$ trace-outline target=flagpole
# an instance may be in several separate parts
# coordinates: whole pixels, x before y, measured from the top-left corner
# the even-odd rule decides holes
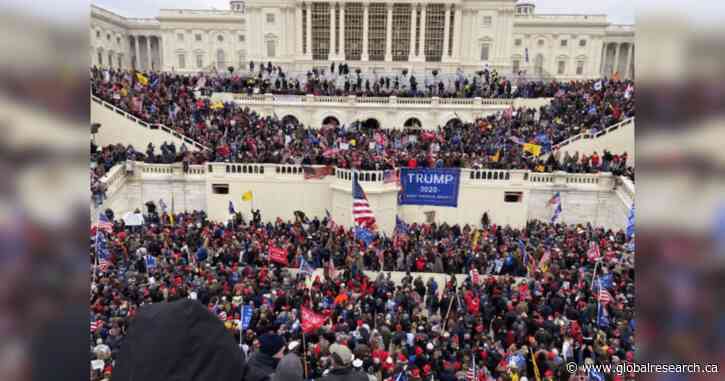
[[[592,280],[590,288],[590,289],[592,292],[594,288],[594,284],[595,280],[597,277],[598,266],[600,261],[600,258],[596,258],[598,259],[595,262],[595,266],[593,271]]]
[[[303,357],[304,371],[305,379],[308,379],[308,368],[306,354],[307,350],[306,345],[306,336],[303,329],[302,337],[303,341]]]
[[[242,339],[243,333],[242,335],[243,330],[244,310],[244,300],[242,295],[240,306],[240,316],[239,331],[240,335],[239,342],[240,350],[242,347]]]
[[[445,331],[448,319],[451,309],[454,298],[455,297],[451,297],[447,311],[444,321],[443,326],[443,331]],[[454,292],[456,292],[454,288]]]

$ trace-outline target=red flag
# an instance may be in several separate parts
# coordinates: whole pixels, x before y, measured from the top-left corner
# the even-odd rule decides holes
[[[327,318],[327,317],[321,314],[317,314],[312,310],[307,307],[303,306],[301,308],[301,325],[304,333],[309,333],[314,331],[318,329],[323,326]]]
[[[281,248],[274,246],[270,246],[269,251],[269,259],[274,262],[288,267],[287,251]]]

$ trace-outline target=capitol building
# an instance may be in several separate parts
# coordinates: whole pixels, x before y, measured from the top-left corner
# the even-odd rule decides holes
[[[270,62],[293,72],[302,72],[318,66],[329,67],[330,62],[345,62],[366,72],[396,72],[407,70],[418,73],[440,72],[451,73],[460,68],[468,72],[480,70],[486,66],[504,73],[525,73],[529,77],[561,80],[593,78],[618,74],[623,78],[632,78],[634,73],[634,26],[612,24],[604,14],[540,14],[533,1],[499,0],[376,1],[358,0],[251,0],[245,1],[231,0],[229,10],[161,9],[156,18],[128,18],[95,5],[91,6],[90,51],[92,65],[185,73],[233,68],[240,71],[247,71],[250,63]]]

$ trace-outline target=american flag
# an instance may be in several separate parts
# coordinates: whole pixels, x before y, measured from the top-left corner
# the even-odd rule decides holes
[[[103,272],[108,271],[109,266],[112,264],[110,260],[110,253],[107,248],[105,235],[100,229],[96,231],[95,242],[95,247],[96,255],[98,259],[98,269]]]
[[[612,295],[605,289],[604,288],[600,288],[598,297],[599,303],[605,304],[605,305],[610,303],[613,299]]]
[[[112,233],[113,229],[113,224],[103,212],[99,213],[98,222],[92,226],[98,230],[102,230],[105,231],[109,233]]]
[[[357,179],[357,175],[353,175],[353,207],[352,213],[355,224],[366,228],[373,229],[375,228],[376,220],[365,194]]]
[[[103,323],[103,321],[101,320],[97,320],[95,321],[91,321],[90,324],[90,330],[91,332],[95,332],[100,328],[102,327]]]
[[[221,319],[219,320],[226,321],[227,319],[227,315],[225,311],[221,311],[218,316]]]

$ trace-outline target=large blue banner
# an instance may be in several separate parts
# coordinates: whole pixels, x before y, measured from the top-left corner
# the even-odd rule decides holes
[[[401,184],[400,205],[422,205],[445,206],[457,207],[460,178],[460,170],[456,168],[401,168],[401,173],[400,178]]]

